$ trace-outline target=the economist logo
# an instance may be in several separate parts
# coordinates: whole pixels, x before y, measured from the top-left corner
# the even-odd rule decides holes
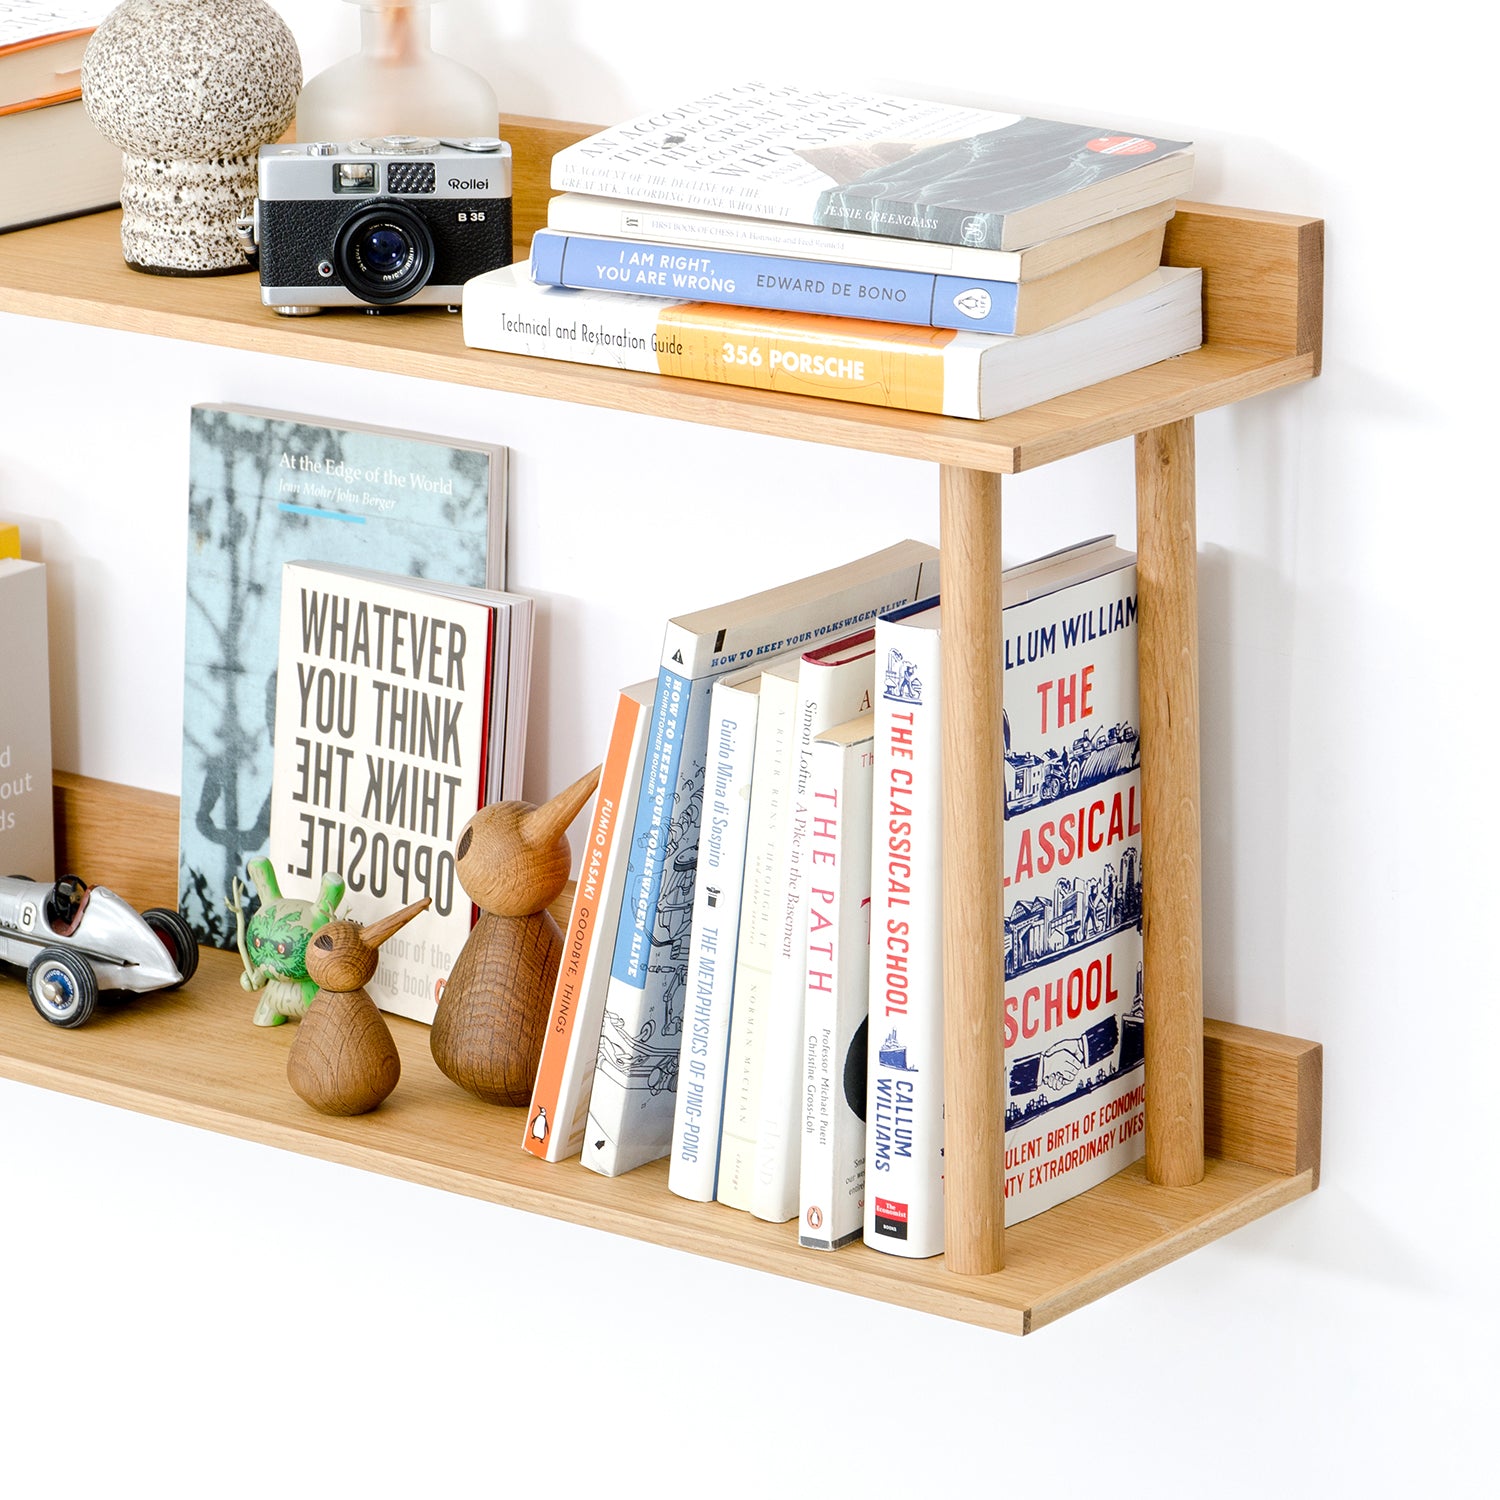
[[[1109,135],[1096,138],[1086,143],[1086,149],[1102,154],[1117,156],[1125,156],[1145,154],[1156,150],[1157,146],[1154,141],[1137,136],[1115,135]]]

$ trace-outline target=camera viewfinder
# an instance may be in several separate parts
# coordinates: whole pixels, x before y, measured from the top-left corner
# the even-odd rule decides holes
[[[378,177],[376,164],[372,162],[340,162],[335,165],[334,182],[335,191],[339,193],[373,193],[377,191]]]

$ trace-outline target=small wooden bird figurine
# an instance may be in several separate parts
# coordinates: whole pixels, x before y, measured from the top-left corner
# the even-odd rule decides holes
[[[373,1110],[392,1092],[400,1076],[400,1060],[390,1029],[363,986],[376,973],[379,946],[432,902],[426,898],[365,927],[347,919],[327,923],[308,943],[305,964],[308,975],[319,987],[302,1021],[288,1059],[287,1076],[294,1091],[313,1108],[330,1115],[357,1115]]]
[[[545,908],[563,891],[572,865],[566,830],[595,790],[601,768],[595,768],[541,807],[516,800],[483,807],[466,825],[456,847],[457,878],[481,913],[448,977],[431,1031],[432,1054],[439,1067],[453,1081],[486,1102],[512,1106],[529,1104],[563,946],[560,929]]]

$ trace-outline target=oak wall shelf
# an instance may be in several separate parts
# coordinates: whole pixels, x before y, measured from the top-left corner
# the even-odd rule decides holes
[[[261,307],[251,277],[181,280],[132,274],[119,259],[117,214],[95,215],[0,237],[0,311],[349,366],[926,460],[938,464],[945,607],[955,645],[944,653],[944,758],[970,796],[944,804],[948,1254],[931,1262],[900,1261],[856,1246],[829,1256],[797,1250],[794,1230],[670,1196],[663,1162],[610,1182],[569,1163],[547,1166],[519,1150],[520,1120],[467,1098],[435,1071],[422,1029],[403,1023],[397,1035],[408,1079],[388,1108],[353,1122],[313,1115],[285,1087],[282,1031],[247,1036],[232,957],[212,955],[184,991],[123,1006],[78,1032],[59,1033],[37,1021],[14,980],[0,980],[1,1075],[1008,1331],[1025,1332],[1316,1187],[1320,1136],[1321,1049],[1315,1044],[1202,1019],[1194,416],[1317,375],[1321,362],[1322,221],[1184,203],[1169,227],[1165,261],[1203,268],[1205,345],[1197,351],[984,424],[466,349],[457,318],[439,311],[285,321]],[[1148,1091],[1145,1162],[1030,1222],[1002,1232],[1001,1004],[1003,977],[1001,892],[978,873],[999,863],[1003,801],[999,656],[1000,478],[1130,436],[1135,440],[1141,659]],[[174,899],[176,801],[65,775],[58,779],[60,860],[142,904]],[[516,155],[517,253],[544,219],[550,155],[591,127],[510,118],[501,123]]]

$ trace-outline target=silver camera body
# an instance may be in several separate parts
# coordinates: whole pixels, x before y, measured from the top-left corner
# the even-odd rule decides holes
[[[239,227],[248,255],[258,258],[262,302],[287,316],[314,313],[329,308],[354,307],[372,311],[404,306],[459,306],[465,281],[512,262],[512,158],[509,144],[496,138],[453,139],[391,136],[350,142],[263,146],[258,156],[258,194],[253,218]]]

